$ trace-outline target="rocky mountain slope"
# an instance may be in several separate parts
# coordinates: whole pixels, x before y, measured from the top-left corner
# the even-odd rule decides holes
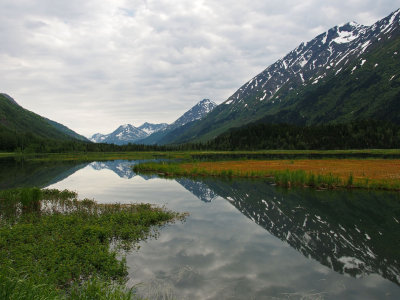
[[[169,125],[166,123],[155,124],[146,122],[137,128],[143,131],[148,135],[150,135],[158,131],[163,130]]]
[[[240,126],[264,118],[266,122],[276,123],[317,124],[332,122],[341,122],[363,118],[387,118],[387,113],[393,122],[400,122],[398,104],[400,80],[400,44],[400,9],[371,26],[365,26],[352,22],[332,28],[326,32],[319,35],[307,43],[303,43],[246,83],[230,97],[194,126],[177,136],[172,142],[179,143],[191,141],[202,141],[213,138],[230,128]]]

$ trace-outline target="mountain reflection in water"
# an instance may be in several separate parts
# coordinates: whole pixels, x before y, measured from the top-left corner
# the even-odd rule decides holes
[[[341,274],[347,274],[353,277],[363,277],[369,274],[378,274],[400,286],[400,193],[353,190],[319,191],[308,189],[284,189],[278,188],[263,180],[245,180],[241,179],[227,180],[212,178],[193,179],[179,178],[175,181],[207,205],[211,205],[219,196],[225,199],[244,215],[276,237],[283,241],[302,254]],[[95,170],[110,170],[127,180],[139,175],[133,172],[131,166],[140,161],[115,160],[117,161],[84,163],[62,162],[40,163],[27,163],[8,160],[1,160],[0,184],[2,188],[27,185],[47,186],[56,182],[61,181],[79,170],[89,166]],[[147,181],[158,176],[139,176]]]
[[[314,259],[340,273],[358,277],[373,273],[376,273],[400,285],[400,268],[399,264],[400,252],[400,198],[398,193],[358,191],[327,191],[323,192],[307,189],[298,189],[290,190],[278,188],[265,181],[243,180],[217,180],[213,178],[199,181],[192,181],[192,185],[197,187],[202,184],[202,188],[191,188],[188,180],[184,180],[185,188],[192,192],[200,192],[196,195],[201,201],[210,194],[222,196],[246,216],[307,257]]]
[[[309,189],[296,189],[290,190],[278,188],[263,180],[224,180],[213,178],[198,179],[178,178],[176,181],[202,201],[209,203],[219,196],[227,200],[242,213],[254,222],[307,257],[314,259],[337,272],[355,277],[363,276],[374,273],[379,274],[400,286],[400,268],[399,264],[400,252],[400,197],[398,193],[367,191],[348,191],[344,190],[330,191],[317,191]],[[94,169],[110,169],[123,178],[131,178],[138,175],[133,172],[131,168],[133,162],[121,161],[90,163]],[[146,180],[157,177],[139,175]]]

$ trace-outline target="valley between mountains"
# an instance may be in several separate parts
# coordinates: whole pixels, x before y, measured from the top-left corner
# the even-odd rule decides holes
[[[319,138],[328,131],[335,131],[336,135],[331,139],[355,139],[355,130],[363,134],[358,139],[369,139],[363,132],[372,130],[372,134],[388,142],[380,143],[362,142],[334,145],[330,144],[326,148],[388,148],[399,147],[400,101],[400,9],[370,26],[366,26],[352,22],[336,26],[308,41],[304,42],[243,85],[225,101],[218,105],[211,100],[205,99],[199,102],[171,124],[146,122],[138,127],[129,124],[121,125],[109,134],[95,133],[89,140],[95,143],[122,145],[132,144],[153,145],[166,145],[201,144],[218,149],[241,149],[301,148],[310,149],[315,147],[315,143],[302,134],[304,130]],[[87,139],[58,123],[36,115],[23,109],[16,101],[6,94],[1,94],[0,99],[0,132],[3,142],[0,149],[7,151],[25,148],[30,144],[47,143],[44,139],[71,141],[76,140],[87,142]],[[263,143],[247,139],[245,148],[239,141],[250,132],[254,132],[260,129],[271,134],[262,137]],[[285,133],[273,136],[274,124],[285,129]],[[350,127],[356,129],[351,129],[341,136],[342,129]],[[25,119],[17,124],[14,120]]]
[[[131,142],[150,144],[176,144],[209,141],[231,129],[253,124],[279,124],[283,123],[301,126],[314,126],[350,123],[355,121],[368,120],[388,121],[400,125],[400,40],[400,12],[399,10],[370,26],[365,26],[352,22],[334,27],[307,42],[300,45],[239,88],[236,92],[220,105],[201,101],[172,125],[158,124],[155,131],[144,138],[139,134]],[[122,132],[120,128],[110,134],[110,138]],[[197,112],[196,117],[190,118],[190,112]],[[91,140],[99,141],[95,135]],[[178,122],[183,117],[185,122]]]
[[[0,299],[325,299],[400,299],[400,8],[370,26],[350,22],[336,26],[299,45],[249,80],[223,101],[212,99],[189,99],[169,124],[150,119],[140,125],[127,124],[85,137],[60,123],[25,109],[10,95],[0,92]],[[124,18],[136,19],[136,11],[123,10]],[[24,26],[46,27],[41,23],[27,22]],[[102,74],[88,72],[105,80]],[[58,40],[55,46],[63,48]]]

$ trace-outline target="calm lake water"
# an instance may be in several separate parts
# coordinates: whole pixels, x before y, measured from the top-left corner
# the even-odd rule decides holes
[[[12,160],[0,160],[0,188],[31,185],[52,188],[76,190],[81,198],[92,198],[102,203],[127,203],[146,202],[164,206],[172,210],[191,213],[185,222],[172,224],[161,229],[159,238],[141,242],[140,249],[126,255],[130,273],[129,286],[135,286],[139,294],[152,299],[400,299],[400,193],[357,191],[317,191],[309,189],[280,189],[263,180],[179,179],[170,180],[136,175],[129,169],[136,161],[95,162],[80,164],[67,162],[37,163],[16,162]]]

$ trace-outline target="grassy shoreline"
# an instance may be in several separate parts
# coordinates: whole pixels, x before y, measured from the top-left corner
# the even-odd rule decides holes
[[[222,158],[228,160],[234,157],[240,159],[245,159],[253,156],[262,158],[263,156],[267,157],[294,156],[314,156],[318,157],[343,156],[359,156],[362,158],[385,156],[395,156],[400,158],[400,149],[356,149],[354,150],[270,150],[248,151],[147,151],[125,152],[81,152],[59,153],[33,153],[29,154],[14,152],[0,152],[0,158],[13,157],[17,159],[33,160],[38,161],[63,160],[74,161],[113,160],[122,159],[131,160],[137,159],[168,158],[193,159],[199,158],[202,160],[212,159],[219,160]]]
[[[0,191],[0,299],[131,299],[135,296],[133,290],[126,289],[127,265],[122,253],[135,248],[139,241],[158,236],[157,228],[175,220],[184,218],[185,214],[180,214],[146,204],[98,204],[92,200],[77,200],[77,194],[69,191],[41,190],[37,188],[26,188]],[[122,255],[122,259],[117,259]]]
[[[352,188],[375,189],[400,191],[400,160],[348,160],[344,159],[336,160],[312,160],[250,161],[236,161],[173,163],[143,163],[133,166],[134,171],[138,173],[156,173],[163,176],[187,176],[191,177],[202,176],[232,177],[245,178],[269,178],[278,185],[288,187],[292,186],[335,189],[333,188]],[[365,164],[365,169],[360,169],[362,164]],[[393,169],[387,170],[390,166]]]

